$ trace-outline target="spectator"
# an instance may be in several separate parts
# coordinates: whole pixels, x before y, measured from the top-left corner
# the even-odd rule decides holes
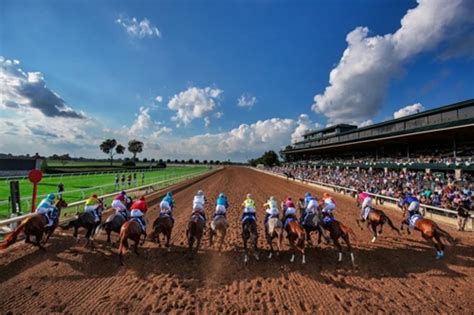
[[[461,231],[465,231],[465,226],[468,219],[471,206],[469,202],[467,201],[470,199],[465,199],[457,208],[457,218],[458,230]]]
[[[128,187],[132,186],[131,185],[132,180],[132,176],[133,175],[129,174],[127,179]]]
[[[121,178],[122,188],[125,188],[125,174],[122,174]]]
[[[143,170],[141,173],[141,181],[143,185],[145,182],[145,174]]]
[[[64,190],[64,186],[62,182],[60,182],[57,187],[58,187],[58,192],[57,197],[60,199],[62,199]]]
[[[119,190],[120,189],[119,180],[120,178],[118,172],[115,177],[115,190]]]
[[[133,172],[133,185],[136,186],[137,184],[137,176],[136,172]]]

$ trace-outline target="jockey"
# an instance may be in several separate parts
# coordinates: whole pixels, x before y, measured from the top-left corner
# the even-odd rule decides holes
[[[262,205],[265,207],[266,207],[265,213],[264,224],[265,228],[267,223],[270,218],[277,218],[279,217],[279,213],[278,204],[276,198],[273,196],[272,196],[267,200],[268,201]]]
[[[44,215],[47,218],[48,222],[46,226],[47,227],[51,227],[54,223],[55,217],[55,213],[57,209],[53,204],[55,197],[55,193],[51,193],[47,195],[47,197],[42,200],[35,211],[36,213]]]
[[[172,214],[173,210],[174,210],[175,204],[173,197],[172,192],[167,192],[167,193],[160,203],[160,215],[166,215],[170,217],[173,223],[175,222],[175,220]]]
[[[199,190],[193,200],[193,208],[192,213],[198,212],[196,213],[198,213],[202,216],[204,220],[208,220],[206,218],[205,210],[204,212],[204,206],[207,202],[207,198],[205,196],[203,191],[201,190]]]
[[[307,223],[306,221],[309,215],[315,215],[317,212],[318,208],[318,204],[316,198],[311,195],[310,193],[306,193],[305,198],[305,203],[304,201],[305,209],[303,215],[301,219],[301,222],[305,224]]]
[[[116,196],[112,202],[111,206],[116,210],[116,213],[122,215],[125,219],[129,219],[129,214],[126,207],[127,199],[128,198],[125,191],[122,191],[121,193]]]
[[[85,205],[84,211],[87,212],[91,212],[94,216],[95,222],[100,222],[101,220],[101,216],[102,214],[99,208],[102,204],[102,202],[97,198],[99,197],[95,194],[94,193],[91,197],[86,200]]]
[[[284,203],[284,207],[285,211],[284,216],[284,227],[286,230],[287,224],[289,219],[292,218],[295,220],[297,220],[296,215],[296,209],[291,197],[288,197],[286,201]]]
[[[410,220],[413,216],[417,215],[420,219],[422,216],[420,212],[419,213],[420,204],[419,200],[411,194],[410,190],[409,192],[406,193],[405,197],[402,202],[402,205],[406,213],[404,218],[408,224],[410,224]]]
[[[144,219],[144,216],[148,209],[148,206],[145,200],[145,196],[141,196],[138,200],[134,201],[131,207],[131,217],[135,219],[137,219],[141,226],[143,234],[147,233],[146,232],[146,223]]]
[[[365,192],[360,189],[359,191],[358,200],[359,204],[361,204],[361,210],[360,214],[361,218],[361,221],[364,222],[372,206],[372,199],[370,195],[366,192]]]
[[[245,200],[242,204],[242,205],[244,208],[244,209],[241,220],[243,221],[245,217],[252,217],[255,221],[256,217],[256,208],[254,200],[252,199],[252,195],[249,193],[248,193]]]
[[[331,196],[327,193],[323,193],[322,202],[323,209],[321,210],[324,217],[325,216],[333,216],[332,212],[336,207],[335,203]]]
[[[227,198],[224,193],[221,192],[219,195],[218,199],[216,201],[216,208],[214,216],[215,217],[219,215],[226,217],[226,211],[229,206],[227,199]]]

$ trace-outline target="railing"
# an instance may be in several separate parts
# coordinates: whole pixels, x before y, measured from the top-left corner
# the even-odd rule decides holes
[[[457,211],[433,206],[424,204],[421,204],[420,207],[423,211],[427,211],[429,213],[435,213],[433,214],[442,213],[444,216],[453,217],[457,216]],[[321,186],[332,188],[341,191],[348,192],[352,192],[354,193],[358,190],[351,188],[330,184],[312,180],[306,180],[302,181],[301,179],[295,178],[302,182],[306,182]],[[369,193],[371,196],[392,202],[396,204],[399,200],[399,199],[392,197],[373,193]],[[266,170],[259,170],[273,175],[277,175],[282,177],[286,177],[284,175]],[[470,218],[472,221],[472,227],[474,230],[474,214],[470,214]]]
[[[150,184],[145,185],[126,190],[127,193],[131,193],[136,191],[145,190],[152,188],[156,186],[160,187],[160,185],[167,183],[171,186],[170,182],[174,182],[192,178],[205,173],[210,170],[199,170],[199,171],[180,176],[167,179]],[[81,201],[70,203],[67,208],[64,208],[62,212],[62,216],[65,217],[74,215],[78,212],[82,211],[84,207],[85,200],[81,200]],[[3,220],[0,221],[0,226],[3,226],[17,223],[30,216],[34,213],[29,213],[27,214]],[[98,197],[105,200],[116,195],[116,192],[107,194],[105,194]],[[76,211],[72,211],[75,207]],[[67,209],[70,211],[63,211]]]

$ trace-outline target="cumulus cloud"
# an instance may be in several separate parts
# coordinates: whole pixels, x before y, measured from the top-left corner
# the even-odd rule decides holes
[[[255,104],[257,102],[257,98],[254,96],[248,93],[245,93],[241,95],[238,100],[238,104],[237,104],[239,107],[252,108]]]
[[[124,28],[128,35],[133,38],[137,38],[141,39],[147,37],[161,37],[161,33],[159,29],[154,25],[146,17],[140,21],[136,17],[130,18],[125,16],[121,16],[114,21]]]
[[[219,119],[225,114],[222,112],[217,112],[213,115],[218,119]]]
[[[321,125],[318,123],[313,123],[307,114],[301,114],[298,119],[297,122],[297,126],[291,136],[291,142],[293,143],[302,140],[303,135],[310,130],[317,129],[321,128]]]
[[[163,97],[161,96],[156,96],[155,100],[160,103],[163,101]]]
[[[152,122],[151,115],[150,117],[149,110],[151,109],[144,107],[140,107],[139,109],[139,113],[136,115],[137,117],[133,123],[128,131],[129,136],[130,135],[138,135],[149,128]]]
[[[352,122],[360,123],[374,116],[381,109],[388,84],[391,78],[399,73],[405,63],[418,54],[432,49],[455,34],[460,37],[466,34],[452,31],[458,28],[461,24],[472,23],[468,18],[474,16],[474,6],[472,1],[466,0],[454,0],[450,1],[438,0],[418,0],[418,6],[408,11],[401,21],[401,26],[395,33],[382,36],[368,36],[370,30],[366,27],[357,27],[347,35],[346,40],[348,44],[337,66],[330,72],[329,83],[323,94],[319,94],[314,97],[313,111],[325,115],[330,123],[335,124],[339,123]]]
[[[204,117],[205,127],[208,128],[210,126],[211,122],[210,118],[208,117]]]
[[[421,103],[417,103],[415,104],[406,106],[393,113],[393,116],[395,119],[414,114],[424,110],[424,108],[422,104]]]
[[[191,87],[186,90],[174,95],[168,103],[168,108],[176,112],[176,115],[172,117],[172,121],[177,121],[180,126],[180,123],[189,124],[193,119],[202,118],[216,109],[218,103],[219,97],[223,92],[221,89],[207,87],[205,88]]]
[[[38,72],[25,72],[19,66],[20,62],[17,60],[10,60],[0,56],[0,81],[2,86],[2,90],[0,94],[0,107],[8,109],[17,109],[21,107],[26,107],[38,110],[44,115],[48,117],[64,117],[78,119],[85,119],[84,113],[77,112],[67,105],[65,101],[56,93],[47,87],[42,73]]]

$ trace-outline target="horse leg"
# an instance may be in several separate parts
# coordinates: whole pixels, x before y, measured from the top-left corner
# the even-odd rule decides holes
[[[438,257],[440,250],[439,246],[438,245],[438,244],[433,241],[432,237],[429,236],[423,233],[422,232],[422,236],[430,245],[434,246],[437,252],[437,257]]]
[[[212,246],[213,244],[213,239],[215,231],[211,228],[210,230],[209,239],[209,246]]]
[[[221,252],[224,242],[224,241],[226,234],[226,229],[225,229],[221,232],[221,236],[220,243],[218,251]]]
[[[360,219],[356,219],[356,222],[358,226],[362,231],[363,229],[363,228],[360,224]]]
[[[440,258],[444,256],[444,253],[445,247],[441,240],[439,235],[438,232],[435,231],[434,236],[435,239],[438,244],[439,252],[439,254]]]
[[[342,251],[342,247],[339,242],[338,238],[333,238],[333,242],[336,247],[338,250],[338,263],[341,263],[342,261],[343,254]]]
[[[110,245],[111,243],[111,231],[110,229],[106,229],[107,237],[107,241]]]
[[[247,239],[244,235],[243,239],[244,247],[244,253],[245,251],[244,258],[244,263],[247,263],[248,261],[248,252],[247,243]]]
[[[35,243],[34,245],[38,247],[40,249],[45,250],[44,246],[42,245],[43,231],[41,231],[35,234]]]
[[[372,221],[371,226],[373,233],[373,239],[370,241],[373,243],[376,241],[377,237],[377,229],[376,231],[377,224],[373,222]]]
[[[138,248],[139,242],[140,244],[141,235],[141,233],[136,240],[135,238],[134,247],[134,251],[137,256],[139,256]]]
[[[268,243],[270,248],[270,252],[268,258],[271,259],[273,255],[274,250],[273,247],[273,240],[271,236],[267,234],[266,236],[267,242]]]
[[[350,242],[349,237],[347,234],[343,234],[342,237],[348,248],[350,254],[352,266],[355,267],[355,259],[354,255],[352,251],[352,247]]]

